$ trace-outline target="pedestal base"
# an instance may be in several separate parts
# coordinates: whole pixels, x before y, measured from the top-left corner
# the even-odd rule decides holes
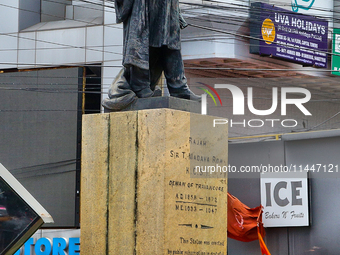
[[[203,170],[227,167],[227,125],[213,128],[213,117],[170,109],[155,109],[91,115],[84,115],[83,122],[81,189],[81,255],[106,254],[156,254],[177,254],[226,255],[227,249],[227,181],[225,172],[215,175]]]

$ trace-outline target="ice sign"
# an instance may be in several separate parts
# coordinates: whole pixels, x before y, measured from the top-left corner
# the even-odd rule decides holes
[[[309,203],[308,180],[308,172],[267,172],[261,174],[261,203],[263,206],[263,222],[265,227],[309,226]]]
[[[34,198],[8,171],[7,169],[0,164],[0,255],[12,255],[36,232],[43,223],[53,223],[53,219],[48,213]]]

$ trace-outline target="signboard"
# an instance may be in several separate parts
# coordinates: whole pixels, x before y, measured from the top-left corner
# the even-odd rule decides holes
[[[277,173],[265,173],[261,174],[261,203],[264,207],[263,214],[263,219],[264,227],[277,227],[300,226],[309,226],[309,211],[308,188],[308,183],[307,172],[297,172]]]
[[[53,223],[53,219],[47,212],[28,192],[0,163],[0,255],[12,255],[34,234],[43,223]]]
[[[17,251],[14,255],[42,255],[46,254],[53,255],[80,255],[80,237],[68,238],[61,237],[57,238],[51,238],[43,237],[35,240],[35,238],[30,238],[24,245],[21,249]]]
[[[332,74],[336,75],[340,75],[340,29],[335,29],[334,27],[333,34],[333,41],[332,54],[333,52],[332,59]]]
[[[25,243],[14,255],[41,255],[45,254],[52,255],[80,255],[80,229],[43,229],[39,229],[32,237],[28,239]]]
[[[292,12],[266,4],[257,2],[252,4],[250,14],[251,22],[250,28],[251,36],[260,40],[251,39],[250,53],[274,56],[292,62],[299,63],[308,66],[327,68],[327,49],[328,21],[305,15]]]

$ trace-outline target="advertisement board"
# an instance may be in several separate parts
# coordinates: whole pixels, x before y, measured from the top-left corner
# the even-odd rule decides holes
[[[272,171],[274,172],[261,173],[261,203],[264,207],[263,212],[263,222],[265,227],[274,227],[309,226],[309,210],[308,187],[308,183],[307,172],[304,171],[290,172],[285,173]]]
[[[80,229],[40,229],[29,239],[25,243],[14,255],[42,255],[46,254],[53,255],[80,255]]]
[[[325,68],[327,67],[327,52],[328,23],[326,20],[320,19],[310,16],[296,13],[267,4],[257,2],[252,4],[250,14],[250,31],[252,38],[250,41],[250,53],[252,53],[280,58],[288,61],[298,63],[307,66],[311,66]]]

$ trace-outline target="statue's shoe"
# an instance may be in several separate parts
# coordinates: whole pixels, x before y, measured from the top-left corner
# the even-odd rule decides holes
[[[153,97],[158,97],[162,96],[162,89],[158,86],[156,86],[154,92]]]
[[[137,91],[134,91],[134,92],[137,96],[139,98],[148,98],[153,96],[154,95],[154,91],[153,91],[148,87],[141,90]]]
[[[201,96],[198,96],[192,92],[189,88],[186,88],[184,89],[179,92],[173,93],[175,92],[171,93],[170,91],[170,95],[174,97],[185,99],[187,99],[200,102],[201,100]]]

